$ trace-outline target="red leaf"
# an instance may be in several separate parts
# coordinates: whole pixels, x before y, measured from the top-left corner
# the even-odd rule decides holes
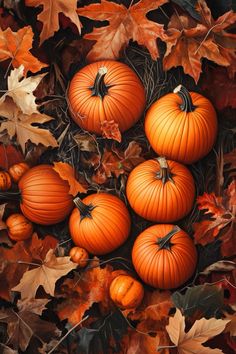
[[[20,151],[18,150],[12,145],[5,146],[4,144],[0,144],[0,167],[3,169],[7,170],[13,165],[20,162],[24,161],[24,158]]]
[[[102,135],[106,138],[109,139],[117,140],[115,141],[121,142],[121,132],[120,132],[118,124],[113,120],[110,121],[104,120],[101,124]]]

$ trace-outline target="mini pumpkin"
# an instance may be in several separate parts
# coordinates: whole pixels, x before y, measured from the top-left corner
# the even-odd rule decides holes
[[[31,237],[33,232],[33,224],[23,215],[18,213],[14,213],[9,216],[6,220],[7,230],[8,228],[8,234],[11,239],[15,241],[21,241],[27,239]]]
[[[11,188],[11,178],[8,172],[2,171],[0,171],[0,189],[1,191],[5,191]]]
[[[140,234],[135,241],[132,251],[132,260],[135,270],[143,281],[147,284],[159,289],[170,289],[179,287],[183,284],[193,275],[197,261],[197,252],[194,243],[187,233],[182,230],[177,226],[169,224],[160,224],[149,227]]]
[[[25,162],[21,162],[16,164],[15,164],[10,167],[9,169],[9,173],[11,176],[14,182],[17,183],[23,175],[24,173],[30,169],[30,166]]]
[[[75,246],[76,247],[71,248],[69,255],[71,259],[74,263],[77,263],[79,268],[85,268],[88,263],[89,255],[87,251],[83,248]]]
[[[134,71],[125,64],[117,61],[106,60],[104,61],[98,61],[90,64],[81,69],[73,78],[70,84],[68,92],[68,97],[69,109],[73,119],[81,128],[97,134],[102,134],[101,125],[104,121],[113,121],[118,124],[121,133],[133,126],[142,115],[145,105],[145,90],[140,80]]]
[[[210,152],[213,146],[217,135],[217,118],[215,110],[213,106],[209,100],[200,94],[195,92],[189,92],[184,86],[180,85],[171,93],[165,95],[152,104],[147,113],[145,119],[145,132],[149,142],[153,149],[158,155],[162,155],[172,160],[178,161],[186,164],[190,164],[200,159]]]
[[[71,215],[69,221],[69,230],[74,244],[85,249],[90,253],[98,255],[102,255],[113,251],[126,241],[130,231],[130,226],[131,222],[129,213],[124,203],[116,196],[106,193],[97,193],[86,197],[82,200],[79,198],[75,198],[74,202],[76,206]]]
[[[195,187],[193,178],[189,170],[183,165],[175,161],[167,160],[163,157],[145,161],[134,168],[131,172],[128,178],[126,188],[126,192],[128,200],[131,206],[137,214],[146,219],[151,221],[166,222],[172,222],[181,219],[189,213],[193,204],[195,196]]]
[[[110,285],[109,291],[111,299],[116,305],[122,309],[130,309],[138,307],[142,301],[144,294],[144,289],[141,283],[132,277],[128,275],[120,275],[113,279],[113,280]]]

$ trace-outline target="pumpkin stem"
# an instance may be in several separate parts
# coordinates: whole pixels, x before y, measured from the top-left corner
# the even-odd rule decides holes
[[[91,204],[88,205],[82,202],[82,200],[78,197],[77,197],[73,199],[73,201],[76,206],[80,212],[80,221],[87,217],[92,219],[92,216],[91,211],[96,207]]]
[[[90,88],[92,92],[92,96],[97,96],[103,99],[104,97],[108,92],[109,87],[111,87],[111,85],[106,85],[104,81],[104,78],[107,72],[107,68],[105,67],[100,67],[97,73],[94,83],[95,84],[91,87]]]
[[[157,160],[158,161],[160,166],[160,170],[157,172],[156,177],[156,178],[161,180],[164,185],[167,181],[174,183],[175,183],[172,177],[173,175],[170,171],[170,170],[165,157],[158,157]]]
[[[12,200],[19,201],[21,196],[21,195],[20,191],[16,191],[18,192],[0,192],[0,201],[5,201]]]
[[[173,236],[181,230],[176,224],[171,231],[167,233],[167,235],[161,238],[158,238],[157,243],[159,246],[159,250],[162,249],[166,249],[170,250],[172,245],[170,241]]]
[[[182,104],[180,106],[181,110],[185,112],[191,112],[195,110],[196,106],[193,105],[192,99],[190,94],[188,90],[182,85],[178,85],[174,90],[173,92],[179,95],[182,100]]]

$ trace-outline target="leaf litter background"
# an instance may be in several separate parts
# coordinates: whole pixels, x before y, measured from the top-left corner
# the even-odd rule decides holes
[[[66,173],[61,162],[69,163],[76,169],[79,184],[72,186],[82,193],[104,190],[118,195],[125,201],[125,185],[128,174],[140,162],[155,156],[148,143],[143,130],[143,118],[120,138],[119,133],[114,125],[104,125],[104,137],[98,137],[80,130],[69,117],[66,91],[72,75],[88,62],[100,59],[100,55],[125,62],[139,75],[146,89],[147,101],[146,109],[159,97],[172,90],[180,83],[210,98],[218,113],[219,131],[214,150],[206,157],[190,167],[195,179],[197,190],[197,199],[192,213],[178,224],[194,238],[198,250],[199,260],[195,275],[181,288],[171,292],[155,290],[145,285],[145,296],[141,305],[134,311],[120,311],[109,300],[108,291],[110,282],[116,275],[126,273],[135,275],[130,259],[133,241],[140,232],[151,224],[132,213],[132,233],[126,243],[112,254],[91,260],[86,270],[78,271],[67,255],[72,245],[68,231],[67,220],[55,226],[43,227],[35,224],[33,239],[12,243],[8,237],[4,221],[8,215],[19,210],[17,205],[10,203],[1,205],[0,286],[1,307],[0,312],[0,353],[156,353],[158,346],[161,353],[190,353],[191,349],[198,353],[234,353],[236,332],[236,268],[235,264],[236,246],[236,159],[235,128],[236,88],[235,75],[236,23],[235,3],[229,0],[207,1],[182,0],[168,1],[102,1],[98,4],[94,1],[57,1],[35,0],[15,1],[0,1],[0,67],[2,96],[0,102],[1,127],[0,166],[5,171],[14,163],[25,160],[32,165],[59,162],[54,167]],[[58,266],[58,272],[49,285],[46,278],[51,276],[51,267]],[[119,41],[113,41],[113,32],[118,33]],[[147,20],[152,26],[152,32],[146,30]],[[136,36],[135,25],[141,30],[142,35]],[[36,275],[38,281],[32,285]]]

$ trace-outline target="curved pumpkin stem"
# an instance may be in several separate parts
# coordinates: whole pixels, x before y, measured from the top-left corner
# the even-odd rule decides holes
[[[91,87],[90,88],[92,92],[92,96],[97,96],[103,99],[104,97],[108,92],[109,87],[112,87],[107,85],[106,85],[104,81],[104,78],[107,72],[107,68],[105,67],[100,67],[97,73],[94,83],[95,84]]]
[[[178,85],[174,90],[173,92],[179,95],[182,100],[182,104],[180,106],[181,110],[185,112],[191,112],[195,110],[196,106],[193,105],[192,99],[190,94],[188,90],[182,85]]]
[[[20,191],[16,191],[18,192],[0,192],[0,201],[7,201],[11,200],[20,201],[21,195]]]
[[[160,166],[160,170],[157,173],[156,178],[161,180],[164,185],[167,181],[174,183],[175,183],[172,177],[173,175],[170,171],[170,170],[165,157],[158,157],[157,160],[158,161]]]
[[[88,205],[82,202],[82,200],[78,197],[77,197],[73,199],[73,201],[76,206],[80,212],[80,219],[81,221],[85,218],[87,217],[92,219],[92,216],[91,211],[96,207],[91,204]]]
[[[167,235],[161,238],[158,238],[157,243],[159,246],[159,250],[163,249],[167,249],[170,250],[171,248],[171,242],[170,242],[172,237],[181,230],[176,224],[171,231],[167,233]]]

